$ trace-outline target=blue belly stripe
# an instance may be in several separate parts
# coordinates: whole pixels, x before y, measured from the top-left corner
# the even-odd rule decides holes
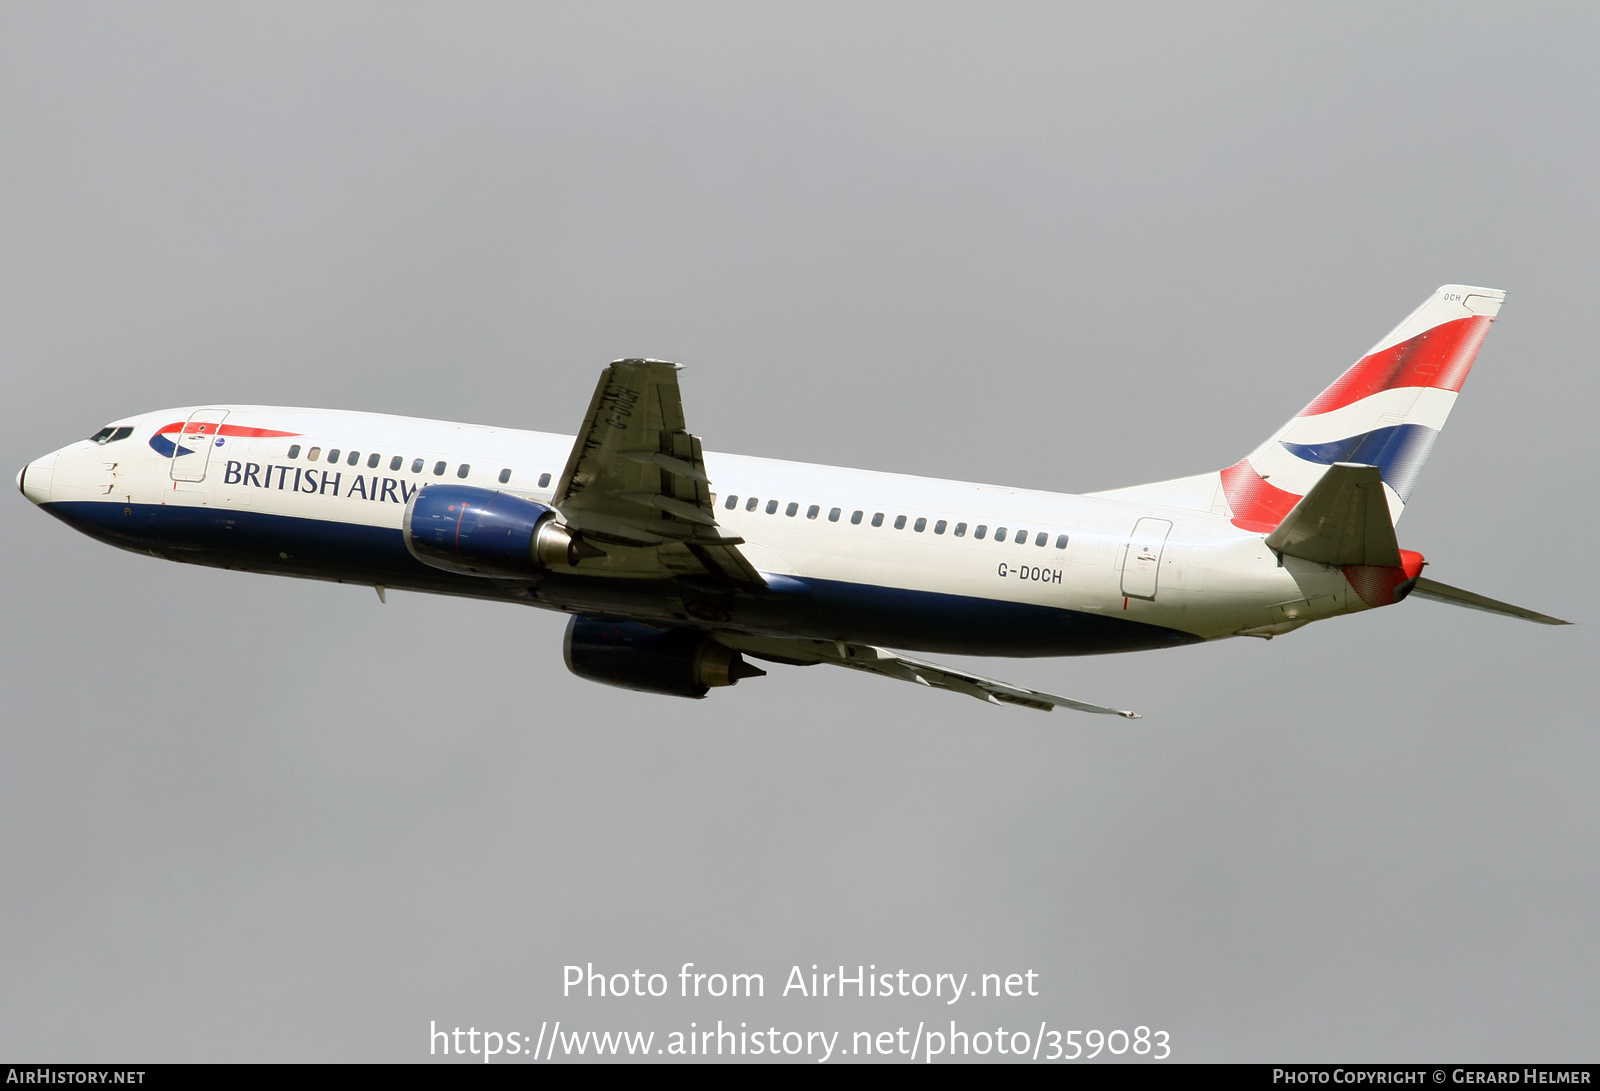
[[[1202,641],[1191,633],[1123,618],[1041,605],[802,577],[773,577],[771,587],[752,591],[703,580],[608,580],[554,573],[541,580],[492,579],[456,574],[423,564],[409,553],[398,529],[203,506],[124,504],[89,501],[45,503],[44,510],[93,538],[121,548],[214,567],[506,601],[705,628],[723,627],[770,634],[879,644],[905,650],[1010,657],[1067,656],[1171,647]]]

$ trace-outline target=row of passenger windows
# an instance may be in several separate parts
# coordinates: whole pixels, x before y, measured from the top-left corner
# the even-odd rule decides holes
[[[1006,526],[994,528],[993,541],[1011,540],[1016,544],[1024,544],[1029,540],[1030,530],[1018,529],[1013,532]],[[932,523],[933,534],[942,535],[948,530],[957,538],[966,537],[969,528],[967,522],[956,522],[952,528],[947,520],[940,519]],[[921,533],[929,529],[929,519],[918,516],[910,525],[914,532]],[[1033,533],[1033,544],[1038,547],[1045,547],[1050,541],[1050,533],[1043,531]],[[972,537],[981,541],[989,536],[989,525],[979,524],[972,528]],[[743,509],[748,512],[755,512],[762,505],[758,497],[747,497]],[[724,503],[724,508],[730,511],[738,509],[740,497],[729,494]],[[908,523],[908,516],[902,514],[894,517],[893,528],[904,531]],[[848,521],[853,525],[860,525],[866,516],[864,510],[854,510]],[[813,504],[806,509],[806,518],[815,520],[821,514],[821,505]],[[829,522],[838,522],[843,516],[842,508],[831,507],[827,516]],[[870,523],[871,527],[882,527],[885,521],[885,513],[877,512],[872,515]],[[765,514],[774,515],[780,508],[779,500],[768,500],[765,505]],[[784,508],[785,516],[796,517],[799,512],[799,503],[789,502]],[[1055,549],[1065,549],[1068,543],[1068,535],[1062,533],[1055,536]]]
[[[969,531],[967,522],[956,522],[952,528],[947,520],[939,519],[932,524],[933,534],[942,535],[949,530],[955,538],[965,537]],[[361,461],[361,452],[353,450],[344,453],[338,448],[329,448],[325,462],[337,465],[343,453],[346,465],[357,466]],[[929,519],[918,516],[910,525],[915,533],[924,533],[929,527]],[[983,541],[989,534],[988,524],[979,524],[972,528],[972,538]],[[1031,535],[1027,529],[1017,529],[1011,539],[1016,544],[1025,544]],[[438,460],[432,466],[432,476],[444,476],[448,468],[445,460]],[[992,540],[1006,541],[1012,532],[1004,526],[995,528]],[[746,497],[744,511],[754,512],[762,505],[758,497]],[[421,458],[413,458],[409,471],[414,474],[422,473],[427,462]],[[1049,543],[1049,532],[1039,531],[1034,536],[1034,546],[1043,547]],[[366,468],[378,468],[383,456],[374,452],[366,457]],[[730,494],[724,501],[724,508],[730,511],[738,509],[740,497]],[[397,472],[404,466],[403,456],[390,457],[388,469]],[[321,447],[314,446],[305,452],[308,461],[318,461],[322,455]],[[895,530],[904,530],[908,524],[908,515],[896,515],[893,524]],[[766,501],[765,510],[768,515],[777,514],[781,502],[774,499]],[[813,520],[819,518],[821,506],[813,503],[806,509],[806,517]],[[854,510],[849,521],[852,525],[860,525],[866,516],[864,510]],[[841,507],[831,507],[827,521],[839,522],[843,514]],[[884,525],[885,513],[875,512],[869,525],[876,528]],[[457,466],[456,477],[466,479],[470,472],[470,464],[462,463]],[[789,502],[784,509],[787,517],[797,517],[800,504]],[[293,461],[301,456],[301,444],[289,446],[287,457]],[[510,483],[512,471],[505,467],[497,476],[501,484]],[[1056,549],[1065,549],[1068,543],[1067,534],[1057,534],[1055,542]],[[552,476],[549,472],[539,475],[538,488],[548,488]]]
[[[361,452],[354,450],[343,452],[338,448],[330,448],[326,454],[326,463],[338,464],[343,454],[346,466],[358,466],[362,459]],[[401,471],[405,463],[403,456],[395,455],[389,459],[388,470],[395,472]],[[443,477],[448,469],[447,461],[439,460],[432,465],[432,476]],[[365,465],[370,469],[379,468],[383,456],[375,452],[367,455]],[[307,461],[315,462],[322,458],[322,448],[313,445],[305,453]],[[414,458],[410,465],[410,473],[422,474],[427,462],[422,458]],[[502,468],[497,478],[500,484],[510,483],[512,475],[511,468]],[[471,469],[470,464],[462,463],[457,466],[456,477],[463,479],[468,477]],[[299,459],[302,446],[296,443],[288,448],[287,457],[291,460]],[[542,473],[538,481],[538,487],[545,488],[549,486],[551,473]]]
[[[338,464],[343,454],[345,464],[352,467],[361,464],[362,457],[360,451],[329,448],[325,461],[329,464]],[[133,433],[130,426],[103,428],[90,439],[101,444],[124,439]],[[383,460],[381,454],[374,452],[367,455],[365,464],[368,469],[377,469]],[[404,465],[404,456],[394,455],[389,459],[388,470],[398,473]],[[448,469],[447,461],[439,460],[433,463],[432,476],[443,477]],[[314,446],[305,451],[307,461],[317,462],[323,454],[321,447]],[[922,533],[928,529],[928,519],[919,516],[912,524],[913,532]],[[950,528],[947,520],[941,519],[932,524],[933,534],[942,535]],[[968,531],[968,523],[958,521],[951,532],[957,538],[965,537]],[[979,540],[985,539],[989,529],[986,524],[980,524],[972,529],[972,536]],[[1049,541],[1049,532],[1040,531],[1033,537],[1036,547],[1044,547]],[[426,466],[424,458],[413,458],[410,473],[421,474]],[[755,512],[761,503],[758,497],[747,497],[744,506],[745,511]],[[1017,529],[1012,540],[1017,544],[1026,544],[1030,531]],[[729,495],[724,502],[725,510],[734,511],[739,505],[738,495]],[[301,456],[302,446],[295,443],[288,448],[287,457],[295,461]],[[997,527],[994,532],[994,541],[1006,541],[1010,532],[1007,527]],[[849,520],[852,525],[861,525],[865,515],[864,510],[854,510]],[[470,464],[462,463],[457,466],[456,477],[464,479],[470,475]],[[779,500],[767,500],[765,510],[768,515],[777,514],[780,504]],[[813,503],[807,508],[806,517],[813,520],[819,517],[821,506]],[[787,517],[796,517],[799,511],[799,503],[789,502],[784,509]],[[904,530],[909,518],[901,514],[894,519],[894,530]],[[553,476],[546,471],[538,479],[538,488],[548,488]],[[827,515],[830,522],[838,522],[842,515],[842,508],[832,507]],[[498,475],[499,484],[510,483],[512,470],[503,468]],[[1056,549],[1065,549],[1068,543],[1067,534],[1057,534],[1055,542]],[[885,520],[885,513],[875,512],[870,526],[881,527]]]

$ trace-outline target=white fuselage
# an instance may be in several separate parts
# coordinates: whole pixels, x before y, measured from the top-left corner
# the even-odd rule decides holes
[[[833,587],[833,594],[901,592],[937,596],[945,623],[953,603],[1012,604],[1158,626],[1190,640],[1284,632],[1310,620],[1366,608],[1339,568],[1278,557],[1258,534],[1234,527],[1205,477],[1193,479],[1197,507],[1175,507],[1128,495],[1073,495],[709,452],[704,457],[718,523],[761,573]],[[197,407],[168,409],[117,422],[133,434],[110,443],[75,442],[31,464],[19,477],[27,497],[89,533],[123,547],[225,567],[474,595],[473,588],[406,579],[390,546],[367,572],[360,563],[362,533],[399,536],[408,497],[428,482],[471,485],[550,502],[574,443],[570,436],[357,412],[253,406],[221,406],[229,432],[182,459],[161,453],[158,431],[190,419]],[[1072,654],[1047,641],[1030,653],[1025,639],[1003,641],[994,654]],[[848,638],[823,610],[804,634],[825,639]],[[527,602],[577,611],[579,606],[531,592]],[[338,548],[337,565],[317,551]]]

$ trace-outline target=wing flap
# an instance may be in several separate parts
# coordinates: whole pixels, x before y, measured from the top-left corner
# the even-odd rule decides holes
[[[711,573],[733,582],[759,585],[765,582],[760,574],[737,548],[743,539],[732,538],[708,542],[691,540],[684,543],[689,552]]]
[[[703,471],[692,464],[681,459],[655,451],[627,451],[619,453],[619,457],[645,463],[653,464],[681,477],[685,477],[697,482],[709,484],[709,480]]]

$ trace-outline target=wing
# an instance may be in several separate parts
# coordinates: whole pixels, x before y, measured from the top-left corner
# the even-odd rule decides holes
[[[762,585],[764,580],[737,549],[742,539],[722,535],[716,522],[699,439],[686,430],[677,378],[678,364],[629,358],[611,363],[602,375],[552,501],[565,524],[602,555],[589,554],[577,570],[594,575],[660,577],[706,574],[736,583]]]
[[[715,633],[717,641],[757,658],[798,665],[827,663],[963,694],[994,704],[1013,704],[1044,711],[1059,707],[1136,719],[1141,717],[1135,712],[1088,703],[1014,685],[897,654],[875,646],[843,642],[757,636],[727,632]]]

